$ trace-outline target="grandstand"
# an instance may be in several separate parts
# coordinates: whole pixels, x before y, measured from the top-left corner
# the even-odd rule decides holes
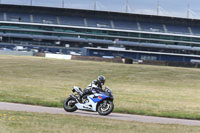
[[[104,52],[105,56],[122,56],[125,58],[130,58],[148,60],[157,60],[185,62],[191,62],[191,60],[200,60],[200,20],[182,18],[151,15],[146,15],[125,13],[105,11],[99,11],[75,9],[70,9],[47,7],[12,5],[0,4],[0,38],[1,40],[0,47],[4,47],[11,49],[17,45],[24,46],[29,50],[32,49],[37,49],[41,52],[48,51],[48,52],[69,54],[71,51],[80,53],[82,48],[87,47],[92,47],[97,49],[113,51],[108,47],[119,47],[124,48],[123,52],[131,52],[136,53],[140,52],[141,56],[132,56],[130,54],[123,54],[119,51],[113,55],[112,52]],[[190,59],[173,60],[173,56],[178,56],[190,57]],[[100,53],[93,51],[97,54],[88,54],[87,52],[81,53],[84,55],[103,56],[101,52]],[[160,56],[159,58],[150,58],[149,55],[151,52]],[[162,56],[169,54],[170,58]]]

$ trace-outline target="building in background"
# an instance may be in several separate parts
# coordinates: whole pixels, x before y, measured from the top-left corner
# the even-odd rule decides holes
[[[191,60],[200,60],[200,20],[183,18],[148,15],[123,13],[115,12],[74,9],[69,9],[50,7],[43,7],[23,5],[10,5],[0,4],[0,47],[5,48],[12,49],[17,46],[22,46],[28,50],[37,50],[41,52],[45,52],[69,54],[71,53],[96,56],[111,56],[116,57],[131,58],[139,60],[156,60],[180,62],[191,62]],[[90,52],[93,47],[96,51],[93,50],[94,53],[90,54],[81,51],[85,46]],[[187,57],[191,58],[181,58],[180,60],[176,60],[176,56]],[[107,52],[110,51],[119,51],[117,52]],[[128,52],[130,54],[125,54],[124,52]],[[98,48],[101,52],[97,52]],[[137,57],[135,53],[139,54]],[[163,56],[168,55],[170,56]]]

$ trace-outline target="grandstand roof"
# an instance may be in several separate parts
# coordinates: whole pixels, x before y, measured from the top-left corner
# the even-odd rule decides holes
[[[116,18],[121,19],[119,18],[127,19],[131,19],[140,21],[157,22],[175,24],[181,24],[198,25],[199,27],[200,23],[200,20],[198,19],[183,18],[177,17],[164,16],[150,15],[141,14],[125,13],[121,12],[105,11],[90,10],[82,9],[63,8],[51,7],[34,6],[22,5],[0,4],[0,11],[8,11],[12,12],[13,11],[17,12],[36,13],[42,13],[60,15],[70,14],[73,15],[78,15],[89,16],[94,15],[99,17],[103,17],[108,18],[106,17],[112,18]]]

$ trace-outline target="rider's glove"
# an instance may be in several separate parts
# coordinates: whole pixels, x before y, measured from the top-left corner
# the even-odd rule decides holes
[[[95,89],[92,89],[92,92],[93,94],[97,92],[96,91]]]

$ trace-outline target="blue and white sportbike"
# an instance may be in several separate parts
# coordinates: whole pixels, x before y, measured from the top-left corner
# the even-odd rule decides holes
[[[90,111],[98,112],[101,115],[106,115],[110,114],[113,110],[114,109],[114,105],[113,102],[114,98],[112,94],[112,91],[107,87],[102,91],[97,92],[93,94],[87,95],[82,98],[79,97],[81,97],[83,93],[81,89],[81,88],[74,86],[72,90],[73,94],[72,94],[66,99],[64,103],[64,107],[65,111],[69,112],[73,112],[77,110],[77,109],[81,110]]]

